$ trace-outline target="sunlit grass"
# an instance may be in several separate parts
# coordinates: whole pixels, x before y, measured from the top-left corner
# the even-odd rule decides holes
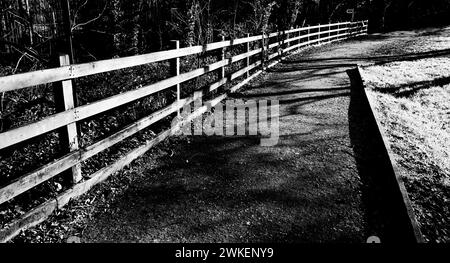
[[[450,58],[433,58],[408,62],[398,62],[377,66],[372,66],[360,69],[369,97],[373,98],[375,110],[380,119],[381,124],[400,170],[413,203],[415,212],[427,240],[436,242],[443,241],[449,241],[450,233],[449,229],[450,221],[449,203],[450,197]]]

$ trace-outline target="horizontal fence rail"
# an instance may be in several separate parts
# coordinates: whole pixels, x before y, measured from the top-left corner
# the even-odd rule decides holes
[[[213,106],[227,97],[227,92],[234,92],[267,68],[277,63],[267,64],[277,58],[281,58],[287,53],[305,46],[327,43],[367,34],[368,20],[357,22],[345,22],[299,28],[274,33],[212,43],[201,46],[180,48],[178,43],[175,49],[135,56],[111,59],[75,65],[68,65],[67,58],[61,57],[61,67],[7,76],[0,78],[0,93],[13,91],[50,83],[61,83],[62,95],[65,107],[58,112],[39,121],[0,133],[0,150],[7,148],[44,134],[66,127],[69,135],[70,153],[18,178],[0,188],[0,205],[67,170],[73,169],[73,187],[55,200],[51,200],[41,205],[0,231],[0,241],[5,241],[13,237],[21,230],[39,223],[53,211],[86,191],[95,184],[103,180],[146,152],[150,148],[174,133],[181,124],[163,132],[146,144],[128,153],[116,162],[83,179],[80,170],[81,163],[165,118],[170,116],[195,100],[241,77],[246,79],[210,101]],[[74,95],[72,91],[71,80],[92,75],[124,69],[162,61],[168,61],[178,67],[174,75],[161,81],[78,107],[73,106]],[[77,122],[173,87],[177,87],[177,101],[133,123],[104,139],[84,148],[78,148],[76,129]],[[179,58],[200,54],[215,50],[222,50],[222,57],[219,61],[185,73],[179,73]],[[179,84],[218,70],[222,71],[219,80],[211,84],[206,91],[197,92],[186,98],[181,99]],[[225,58],[223,50],[230,47],[245,44],[247,49],[244,53]],[[226,76],[223,68],[244,60],[244,67]],[[200,108],[181,123],[190,121],[194,116],[205,112],[207,108]],[[258,42],[260,47],[250,50],[250,43]],[[260,55],[257,61],[250,64],[250,58]],[[77,143],[74,148],[73,139]],[[256,70],[253,75],[249,73]]]

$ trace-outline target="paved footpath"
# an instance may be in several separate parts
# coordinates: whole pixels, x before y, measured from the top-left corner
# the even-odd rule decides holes
[[[365,157],[360,155],[367,150],[361,141],[364,137],[364,110],[350,86],[350,81],[346,71],[359,63],[370,61],[367,57],[387,43],[385,39],[376,37],[368,37],[319,47],[290,57],[236,94],[236,98],[265,100],[276,99],[280,100],[280,143],[273,147],[260,147],[258,137],[196,137],[189,143],[174,146],[174,155],[163,160],[161,166],[144,170],[145,176],[118,199],[113,208],[93,216],[83,234],[83,239],[90,242],[336,242],[363,242],[371,235],[378,235],[386,239],[391,238],[386,232],[386,220],[379,208],[381,201],[374,197],[379,193],[370,188],[373,180],[367,177],[367,171],[372,168],[364,166],[374,154]]]

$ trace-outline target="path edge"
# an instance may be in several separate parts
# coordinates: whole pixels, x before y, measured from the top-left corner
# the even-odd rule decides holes
[[[372,97],[367,92],[367,88],[361,75],[360,70],[361,66],[357,65],[354,69],[347,70],[347,74],[349,75],[353,88],[361,89],[368,107],[371,113],[371,116],[375,122],[379,134],[383,143],[383,149],[389,160],[389,168],[395,177],[396,184],[395,189],[401,197],[401,202],[403,205],[402,209],[409,220],[404,224],[408,224],[411,234],[414,238],[415,243],[425,243],[424,237],[421,231],[413,209],[412,204],[402,178],[400,170],[398,165],[394,158],[394,154],[387,138],[386,132],[381,124],[380,117],[375,108],[375,104]]]

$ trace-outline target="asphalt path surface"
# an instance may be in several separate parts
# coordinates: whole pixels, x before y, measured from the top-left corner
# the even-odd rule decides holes
[[[233,95],[231,99],[250,100],[279,100],[279,143],[272,147],[260,147],[260,138],[253,136],[227,137],[223,136],[203,137],[193,137],[190,142],[173,145],[173,156],[162,158],[161,165],[140,169],[143,175],[128,188],[106,211],[96,214],[89,220],[81,238],[87,242],[352,242],[363,243],[369,236],[376,235],[383,240],[393,240],[398,233],[391,233],[396,224],[384,207],[389,200],[380,196],[383,192],[372,170],[383,169],[375,163],[384,157],[377,156],[376,142],[367,143],[376,135],[371,134],[373,127],[360,94],[352,88],[346,71],[360,64],[389,59],[377,56],[377,51],[390,43],[384,36],[371,36],[313,48],[291,56]],[[144,161],[151,158],[151,155],[142,157]]]

